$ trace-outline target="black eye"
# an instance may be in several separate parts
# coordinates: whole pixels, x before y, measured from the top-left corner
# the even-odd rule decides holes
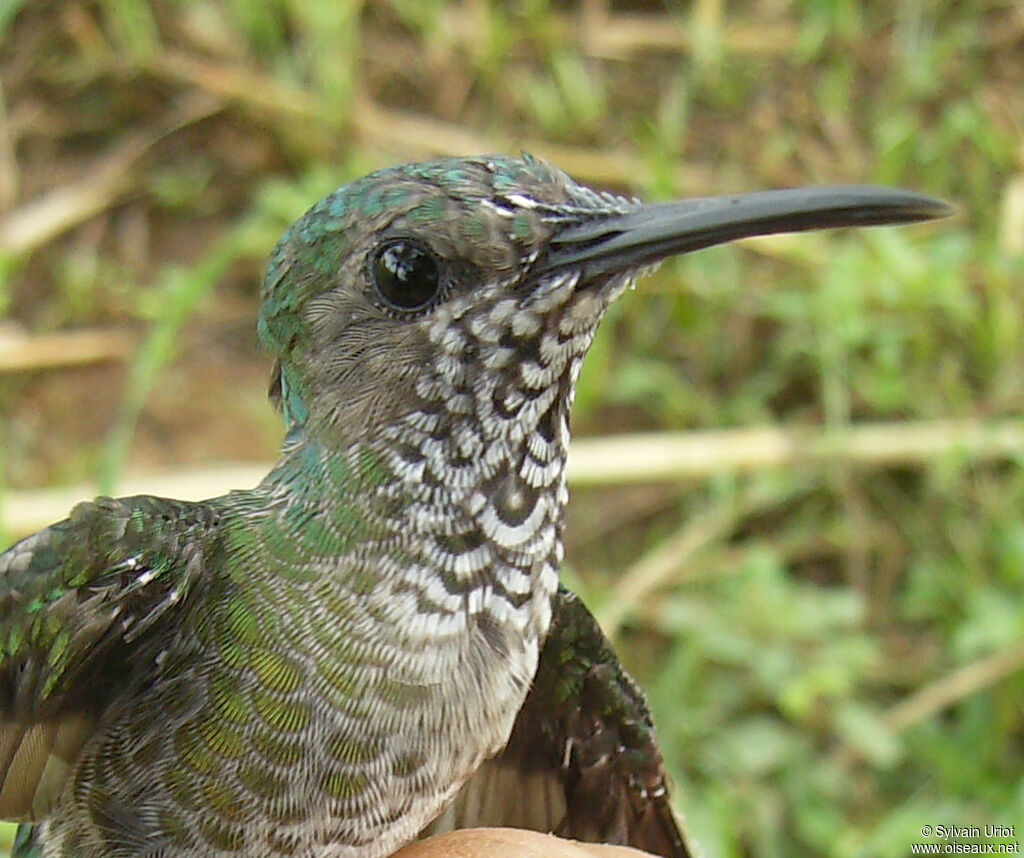
[[[373,259],[371,271],[377,290],[388,305],[400,310],[416,310],[424,308],[432,302],[441,290],[441,278],[435,257],[421,244],[407,239],[398,239],[389,242],[380,248]]]

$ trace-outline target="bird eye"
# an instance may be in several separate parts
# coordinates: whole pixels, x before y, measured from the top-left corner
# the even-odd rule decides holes
[[[423,245],[407,239],[395,239],[380,247],[373,259],[371,269],[375,286],[386,303],[394,309],[406,311],[423,309],[433,301],[441,290],[441,277],[436,259]]]

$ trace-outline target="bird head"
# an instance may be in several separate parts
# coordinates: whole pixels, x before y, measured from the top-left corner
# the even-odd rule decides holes
[[[264,284],[259,328],[262,341],[277,357],[272,395],[281,403],[288,425],[302,424],[319,435],[350,440],[373,435],[413,414],[446,414],[506,432],[566,413],[582,361],[606,308],[645,269],[670,256],[748,236],[840,226],[911,222],[945,215],[950,209],[938,200],[905,191],[865,187],[807,188],[648,205],[588,188],[542,160],[526,156],[446,159],[383,169],[343,187],[317,203],[288,230],[273,252]]]

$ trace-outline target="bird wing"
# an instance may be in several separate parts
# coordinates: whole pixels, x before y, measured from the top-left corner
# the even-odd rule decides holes
[[[68,518],[18,542],[0,556],[0,818],[26,821],[44,818],[63,789],[67,774],[108,704],[144,671],[151,670],[158,653],[160,636],[153,631],[167,626],[159,621],[186,601],[217,548],[216,529],[217,509],[212,506],[142,496],[118,499],[102,498],[76,506]]]
[[[561,587],[555,598],[553,622],[541,655],[533,687],[517,718],[508,744],[501,754],[484,764],[464,787],[452,805],[425,831],[423,836],[457,828],[500,826],[547,831],[582,841],[628,845],[671,858],[695,858],[670,801],[665,770],[647,703],[635,681],[626,673],[593,616],[576,595]]]

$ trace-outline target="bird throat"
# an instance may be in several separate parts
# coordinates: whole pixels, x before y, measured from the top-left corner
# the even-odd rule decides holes
[[[329,423],[293,427],[280,462],[259,488],[261,510],[250,520],[260,533],[250,540],[263,554],[257,564],[272,602],[305,606],[286,645],[312,639],[309,655],[323,665],[315,695],[336,701],[320,717],[365,738],[368,722],[381,725],[381,743],[411,776],[365,771],[387,806],[402,809],[414,834],[438,812],[479,765],[505,745],[536,670],[540,650],[551,621],[551,603],[563,557],[562,522],[567,496],[565,467],[569,440],[569,411],[578,374],[602,312],[587,295],[582,310],[574,306],[575,277],[545,284],[540,290],[490,303],[450,300],[441,312],[418,322],[431,346],[431,365],[422,368],[402,410],[382,425],[331,434]],[[344,702],[348,693],[360,695],[358,706]]]

